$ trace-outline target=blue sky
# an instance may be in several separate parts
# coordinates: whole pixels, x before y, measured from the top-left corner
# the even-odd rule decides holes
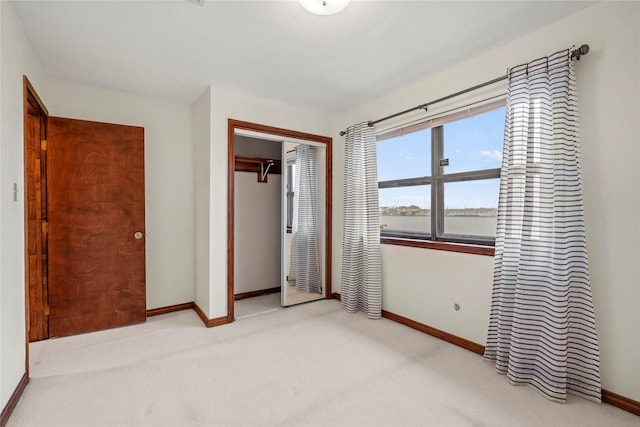
[[[445,173],[497,168],[501,167],[505,110],[503,108],[444,125],[444,157],[449,159],[449,166],[445,167]],[[431,148],[430,128],[425,130],[383,141],[377,142],[378,168],[378,177],[379,181],[430,176]],[[499,179],[482,181],[473,181],[445,184],[445,208],[497,207],[499,184]],[[398,206],[415,204],[423,208],[430,208],[430,186],[414,186],[410,187],[385,189],[380,189],[380,206]]]

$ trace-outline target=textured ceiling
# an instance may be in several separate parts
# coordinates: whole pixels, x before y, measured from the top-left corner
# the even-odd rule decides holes
[[[564,1],[463,2],[409,1],[353,1],[340,15],[316,16],[307,12],[295,1],[206,1],[203,7],[185,0],[169,1],[13,1],[27,34],[49,77],[117,89],[183,103],[192,103],[208,85],[220,85],[274,100],[337,112],[345,111],[440,70],[471,55],[487,50],[560,19],[590,4],[586,2]]]

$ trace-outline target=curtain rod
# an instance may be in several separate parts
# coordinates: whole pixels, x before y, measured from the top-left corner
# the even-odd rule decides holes
[[[375,120],[368,122],[368,126],[371,127],[378,123],[403,115],[407,113],[422,109],[426,112],[429,106],[476,90],[499,82],[508,79],[508,74],[504,75],[488,81],[465,89],[438,99],[434,100],[400,112]],[[586,55],[589,51],[589,47],[586,43],[579,47],[570,51],[570,59],[574,59],[579,60],[581,56]],[[344,136],[347,132],[346,130],[344,131],[340,131],[340,136]]]

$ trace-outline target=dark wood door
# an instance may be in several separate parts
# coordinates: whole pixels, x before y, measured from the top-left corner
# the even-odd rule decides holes
[[[144,182],[144,128],[50,117],[48,121],[47,173],[48,215],[49,337],[63,336],[138,323],[146,321]]]

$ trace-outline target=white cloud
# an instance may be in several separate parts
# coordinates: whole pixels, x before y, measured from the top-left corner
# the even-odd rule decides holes
[[[488,159],[496,161],[501,161],[502,159],[502,152],[497,150],[483,150],[480,152],[481,156],[482,156]]]

